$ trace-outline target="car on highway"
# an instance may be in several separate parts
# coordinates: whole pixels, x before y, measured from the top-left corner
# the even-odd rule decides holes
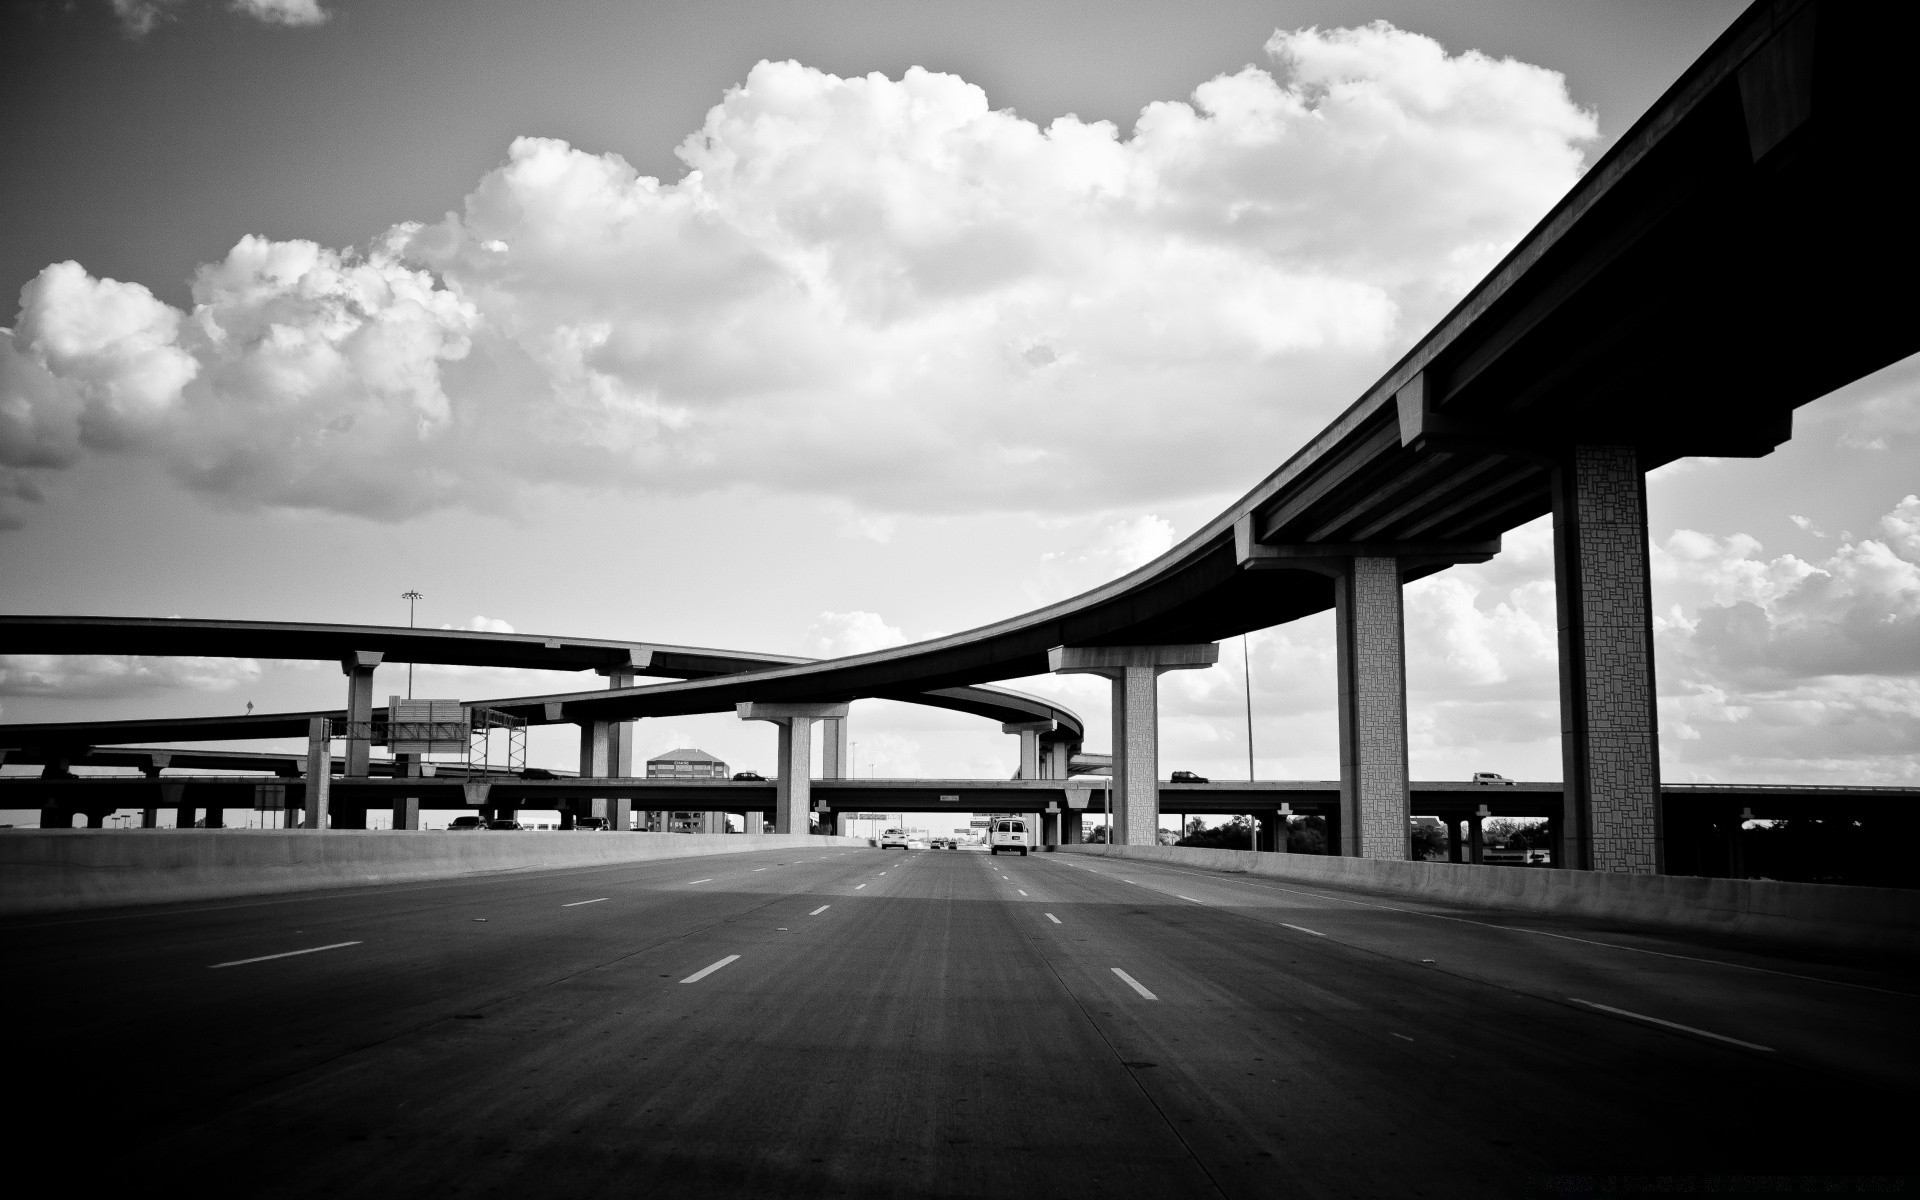
[[[750,771],[735,772],[730,778],[734,781],[766,782],[766,778],[762,775],[756,772]]]
[[[879,840],[880,848],[893,848],[908,849],[910,841],[909,831],[903,828],[888,828],[883,831]]]
[[[526,829],[521,822],[512,818],[496,818],[486,823],[485,828],[490,830],[519,831]]]
[[[606,831],[611,827],[608,818],[602,817],[586,816],[575,818],[574,827],[575,831]]]
[[[1171,773],[1170,782],[1177,783],[1208,783],[1210,780],[1191,771],[1183,770],[1176,770]]]
[[[453,818],[448,827],[449,831],[476,831],[486,828],[481,817],[469,815]]]
[[[1471,780],[1473,784],[1493,786],[1501,785],[1512,786],[1514,782],[1500,774],[1491,772],[1475,772]]]
[[[1024,819],[996,819],[992,825],[989,844],[991,853],[997,855],[1003,851],[1016,851],[1025,857],[1032,842]]]

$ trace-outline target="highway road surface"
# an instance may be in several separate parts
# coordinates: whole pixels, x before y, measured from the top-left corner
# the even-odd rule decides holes
[[[95,1175],[199,1195],[1331,1197],[1559,1195],[1912,1189],[1919,980],[1910,968],[1839,956],[1788,956],[1560,921],[1494,915],[1225,874],[1065,854],[1016,857],[824,847],[639,864],[4,921],[10,1169],[60,1184],[33,1195],[88,1194]]]

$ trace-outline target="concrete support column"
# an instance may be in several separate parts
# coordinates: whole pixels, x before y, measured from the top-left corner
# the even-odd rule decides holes
[[[779,734],[776,774],[775,832],[781,834],[806,834],[810,830],[811,728],[813,720],[846,719],[849,706],[844,704],[742,702],[735,707],[740,719],[770,721],[778,726]]]
[[[209,829],[225,827],[224,815],[225,809],[221,807],[208,807],[205,811],[205,818],[204,827]]]
[[[1043,777],[1052,779],[1065,780],[1071,776],[1070,762],[1073,745],[1063,740],[1055,740],[1042,739],[1043,764]]]
[[[1114,844],[1149,846],[1158,844],[1157,679],[1164,671],[1208,667],[1218,662],[1218,645],[1210,644],[1118,647],[1055,647],[1048,656],[1052,672],[1098,674],[1112,681]]]
[[[1453,863],[1463,863],[1463,842],[1460,822],[1457,817],[1450,817],[1446,820],[1448,840],[1448,862]]]
[[[418,797],[401,797],[394,799],[392,807],[392,828],[396,830],[405,830],[418,831],[420,827],[420,801]]]
[[[1353,557],[1347,569],[1336,577],[1336,629],[1342,813],[1340,854],[1351,856],[1405,860],[1411,856],[1408,779],[1401,571],[1398,559],[1388,556]]]
[[[820,720],[822,756],[820,777],[824,779],[843,779],[851,777],[852,766],[849,745],[849,721],[843,717]]]
[[[144,775],[156,784],[161,777],[163,771],[170,763],[171,755],[163,752],[156,752],[150,756],[150,762],[141,768]],[[141,826],[144,830],[158,828],[158,805],[143,806]]]
[[[327,829],[331,773],[329,722],[327,718],[311,718],[308,724],[308,747],[305,768],[305,789],[303,827],[310,830]]]
[[[1476,865],[1483,864],[1484,840],[1483,836],[1484,804],[1481,812],[1468,817],[1469,834],[1468,839],[1469,862]]]
[[[358,651],[342,660],[342,669],[348,680],[345,741],[345,777],[362,778],[368,776],[373,714],[373,696],[374,672],[383,659],[383,652]]]
[[[765,832],[765,824],[764,815],[757,811],[748,811],[743,813],[743,833],[750,835],[759,835]]]
[[[632,799],[615,797],[609,800],[607,806],[608,828],[613,831],[626,832],[632,831],[633,823]]]
[[[1076,845],[1084,843],[1084,816],[1082,812],[1069,809],[1062,813],[1061,845]]]
[[[158,807],[150,806],[142,809],[142,818],[141,829],[154,829],[158,827]]]
[[[1256,847],[1259,851],[1286,853],[1288,848],[1287,814],[1277,812],[1256,814],[1257,828]]]
[[[1663,869],[1663,839],[1644,475],[1632,446],[1578,446],[1567,455],[1553,474],[1554,532],[1565,799],[1561,843],[1555,847],[1554,865],[1621,873],[1652,874]]]
[[[1042,721],[1003,723],[1001,727],[1004,733],[1016,735],[1020,738],[1019,768],[1016,778],[1025,779],[1036,779],[1045,777],[1042,762],[1042,735],[1054,732],[1056,726],[1054,721]]]

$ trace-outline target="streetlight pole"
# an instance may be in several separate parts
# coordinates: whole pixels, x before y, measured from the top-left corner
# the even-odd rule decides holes
[[[413,628],[415,623],[415,605],[418,600],[424,598],[423,594],[411,589],[402,594],[402,598],[407,600],[409,604],[409,629]],[[413,663],[409,660],[408,667],[408,684],[407,697],[410,701],[413,697]]]

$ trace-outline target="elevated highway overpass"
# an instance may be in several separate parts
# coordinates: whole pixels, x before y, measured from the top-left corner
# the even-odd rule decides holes
[[[1554,517],[1564,789],[1554,828],[1556,864],[1646,874],[1669,867],[1666,796],[1659,771],[1644,474],[1687,455],[1763,456],[1789,437],[1797,408],[1920,349],[1920,324],[1886,298],[1886,281],[1914,277],[1920,252],[1897,147],[1907,135],[1903,51],[1913,14],[1827,0],[1763,0],[1746,11],[1456,308],[1325,429],[1236,502],[1154,563],[1083,595],[971,631],[819,663],[576,639],[347,628],[324,645],[359,681],[382,654],[509,655],[607,672],[613,687],[490,701],[517,720],[580,724],[583,776],[621,776],[620,731],[635,718],[729,711],[781,724],[783,748],[802,745],[810,722],[840,720],[851,699],[886,698],[1004,711],[1005,697],[953,692],[1052,671],[1102,674],[1113,681],[1114,804],[1127,841],[1152,841],[1162,796],[1157,757],[1156,675],[1211,662],[1217,640],[1331,609],[1336,612],[1341,742],[1339,852],[1388,860],[1409,855],[1402,584],[1452,564],[1491,558],[1504,532],[1548,512]],[[26,618],[43,650],[170,637],[177,654],[230,634],[271,655],[289,627],[104,629],[96,619]],[[1026,711],[1022,776],[1041,776],[1040,737],[1058,735],[1059,712]],[[782,829],[803,818],[807,772],[783,754]],[[371,729],[370,692],[352,691],[346,725]],[[15,727],[0,738],[53,738],[78,731]],[[366,775],[366,753],[349,739],[347,777]],[[678,675],[679,682],[630,686],[644,673]],[[124,724],[116,732],[151,741],[154,727]]]

